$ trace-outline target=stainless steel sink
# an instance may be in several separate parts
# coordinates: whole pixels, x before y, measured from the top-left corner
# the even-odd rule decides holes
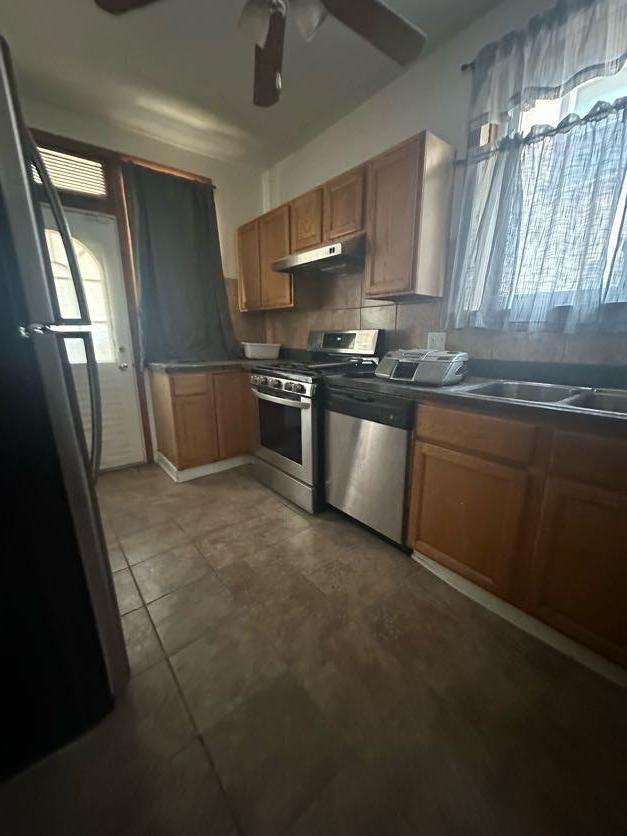
[[[627,413],[627,391],[622,390],[602,389],[595,389],[594,391],[581,394],[575,397],[571,403],[575,406],[609,412]]]
[[[470,394],[513,400],[548,403],[571,403],[576,399],[584,396],[584,390],[567,386],[532,382],[523,382],[503,380],[498,380],[469,386],[465,390]]]

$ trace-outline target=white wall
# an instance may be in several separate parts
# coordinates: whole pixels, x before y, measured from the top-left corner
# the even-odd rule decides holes
[[[461,72],[460,65],[473,59],[481,47],[511,30],[524,25],[532,15],[554,4],[554,0],[531,0],[527,2],[507,0],[449,41],[439,47],[370,99],[295,152],[272,167],[266,176],[270,208],[303,192],[387,149],[424,129],[428,129],[454,145],[460,154],[464,153],[470,89],[470,74]]]
[[[143,134],[127,130],[106,121],[27,99],[22,102],[26,120],[30,126],[56,134],[210,177],[216,186],[216,203],[224,271],[226,276],[236,277],[235,229],[242,223],[260,213],[262,209],[262,172],[259,168],[243,166],[218,160],[191,152]]]

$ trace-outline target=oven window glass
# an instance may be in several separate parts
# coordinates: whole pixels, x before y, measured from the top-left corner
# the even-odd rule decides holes
[[[271,450],[283,456],[300,465],[303,463],[302,451],[301,410],[291,407],[287,407],[259,399],[260,436],[261,446]]]

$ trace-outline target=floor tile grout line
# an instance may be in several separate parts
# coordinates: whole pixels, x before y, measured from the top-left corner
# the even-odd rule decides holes
[[[126,557],[129,568],[141,565],[151,559],[162,556],[165,554],[183,546],[189,545],[193,546],[196,551],[202,554],[195,543],[190,538],[186,542],[182,542],[172,545],[171,547],[143,559],[134,563],[130,563]]]
[[[164,660],[167,665],[182,703],[192,728],[195,732],[194,739],[198,739],[216,779],[223,797],[224,802],[228,809],[239,836],[244,836],[244,832],[235,813],[233,807],[224,787],[220,774],[204,740],[202,730],[199,729],[171,661],[171,657],[167,653],[158,630],[150,612],[146,604],[145,608],[151,624],[164,655]]]

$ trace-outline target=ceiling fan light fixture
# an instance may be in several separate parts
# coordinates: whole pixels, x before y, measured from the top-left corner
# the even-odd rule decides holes
[[[247,0],[239,18],[238,27],[252,39],[256,45],[263,49],[268,37],[271,16],[277,12],[285,17],[287,13],[287,5],[286,0]]]
[[[291,14],[301,35],[306,42],[310,42],[327,16],[327,12],[324,5],[321,0],[290,0],[289,5]]]

